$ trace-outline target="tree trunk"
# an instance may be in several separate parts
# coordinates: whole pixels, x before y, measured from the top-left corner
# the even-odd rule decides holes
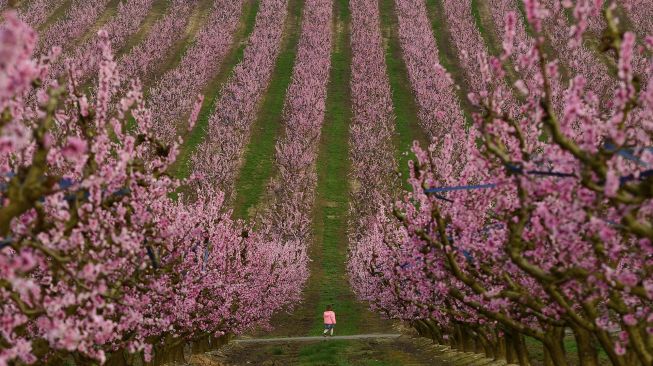
[[[464,346],[464,338],[462,333],[461,328],[458,324],[454,324],[454,336],[455,348],[458,350],[463,350]]]
[[[430,338],[426,332],[425,326],[426,327],[421,319],[419,319],[411,322],[411,326],[415,329],[420,337],[428,337]]]
[[[487,338],[484,334],[480,334],[479,340],[480,339],[484,349],[484,352],[487,358],[494,359],[496,358],[496,342],[493,341]]]
[[[504,339],[505,346],[506,352],[506,361],[509,365],[510,364],[518,362],[518,359],[515,347],[514,336],[513,334],[509,332],[505,332]]]
[[[574,334],[577,345],[577,349],[580,365],[581,366],[599,366],[598,357],[598,353],[593,341],[593,338],[591,333],[585,329],[578,326],[572,325],[572,329]]]
[[[481,353],[485,350],[484,349],[479,336],[476,333],[473,338],[473,352],[476,353]]]
[[[522,334],[516,333],[513,340],[514,342],[517,357],[519,365],[524,366],[530,366],[530,359],[524,336]]]
[[[228,334],[226,334],[219,337],[209,336],[209,340],[210,350],[216,350],[230,342],[231,338],[232,340],[232,335]]]
[[[467,327],[463,325],[460,325],[460,331],[462,339],[462,350],[465,352],[474,352],[474,349],[473,338],[471,335],[471,333]]]
[[[610,360],[613,366],[631,366],[631,364],[622,356],[617,355],[614,350],[614,344],[610,338],[608,332],[601,330],[595,330],[594,334],[599,342],[602,348],[605,352]]]
[[[206,335],[204,336],[199,338],[191,342],[191,354],[198,354],[207,352],[211,349],[210,344],[209,337],[210,336]]]
[[[155,347],[154,358],[152,364],[154,366],[160,366],[168,363],[181,362],[185,362],[184,353],[184,343],[182,340],[176,339],[171,336],[166,336],[164,344],[158,347]]]
[[[507,360],[507,356],[506,343],[504,338],[502,337],[498,337],[496,343],[496,351],[495,360],[501,360],[505,361]]]
[[[433,321],[432,321],[428,319],[424,320],[424,322],[425,326],[426,325],[428,333],[430,337],[433,341],[434,343],[443,344],[444,344],[444,340],[440,331],[440,330]]]
[[[566,357],[563,340],[564,338],[564,327],[555,327],[546,332],[544,344],[548,351],[549,356],[551,361],[554,366],[569,366],[569,364]]]
[[[542,343],[543,351],[543,362],[544,366],[554,366],[554,364],[551,356],[547,347],[543,344]]]
[[[123,350],[117,350],[119,351],[112,352],[109,356],[107,361],[104,366],[127,366],[128,364],[125,358]]]

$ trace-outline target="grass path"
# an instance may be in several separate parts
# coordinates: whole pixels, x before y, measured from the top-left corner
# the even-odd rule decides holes
[[[192,11],[182,37],[170,47],[163,59],[157,61],[157,65],[151,75],[143,80],[144,89],[147,97],[150,88],[157,79],[157,75],[162,75],[167,71],[175,68],[180,63],[188,48],[193,43],[195,35],[202,27],[204,23],[208,20],[208,16],[213,5],[214,0],[199,0],[197,4]]]
[[[408,161],[416,158],[411,151],[413,141],[417,140],[423,148],[429,145],[430,140],[419,124],[418,107],[411,86],[408,72],[402,56],[398,27],[398,19],[395,11],[394,0],[380,0],[380,16],[382,32],[386,46],[385,58],[392,96],[393,108],[396,119],[395,124],[396,135],[394,141],[398,166],[401,173],[403,188],[408,189],[407,179],[409,172]]]
[[[235,66],[241,62],[246,45],[246,41],[251,34],[254,28],[259,5],[259,0],[248,0],[244,5],[241,23],[234,36],[234,41],[231,49],[225,57],[218,73],[205,89],[203,94],[205,99],[201,109],[195,126],[184,139],[184,142],[180,149],[180,153],[175,164],[171,169],[176,177],[181,178],[187,178],[190,174],[191,165],[190,160],[197,148],[205,138],[208,126],[208,122],[218,100],[223,85],[229,78],[232,73]]]
[[[70,47],[71,51],[75,49],[80,45],[92,38],[96,37],[98,31],[105,25],[109,22],[116,16],[118,9],[118,4],[122,1],[118,0],[111,0],[107,5],[104,10],[97,19],[93,25],[86,33],[76,40]]]
[[[460,86],[458,90],[458,98],[463,109],[464,115],[468,123],[471,123],[471,114],[473,108],[467,97],[469,91],[466,87],[467,83],[465,82],[464,71],[460,65],[455,44],[453,44],[447,23],[443,6],[441,0],[426,0],[426,5],[429,18],[430,18],[434,35],[439,51],[439,62],[450,74],[456,84]]]
[[[165,0],[155,0],[148,14],[142,22],[138,31],[131,35],[123,47],[119,50],[117,50],[116,55],[117,59],[131,52],[132,48],[145,40],[151,28],[163,15],[169,6],[169,2]]]
[[[315,257],[311,257],[320,268],[312,268],[312,280],[307,286],[318,288],[319,298],[313,309],[314,319],[310,334],[320,334],[322,321],[321,314],[327,304],[334,304],[338,318],[337,333],[343,335],[358,333],[360,328],[360,314],[365,310],[361,304],[357,303],[348,283],[346,267],[347,235],[349,200],[349,182],[346,177],[350,169],[349,154],[349,122],[351,118],[350,83],[350,75],[351,53],[349,43],[349,8],[346,0],[336,0],[334,11],[335,26],[334,43],[331,62],[332,66],[327,93],[326,109],[317,162],[318,181],[316,194],[317,200],[314,208],[313,219],[314,251]]]
[[[53,24],[58,21],[61,17],[65,15],[66,12],[70,7],[72,3],[72,0],[66,0],[50,14],[44,22],[40,26],[36,28],[37,32],[41,33],[51,26]]]
[[[501,53],[503,48],[502,43],[504,31],[503,28],[503,24],[495,24],[490,7],[491,5],[485,0],[471,0],[472,11],[477,29],[478,29],[490,54],[498,57]],[[506,80],[508,84],[512,86],[521,77],[514,71],[514,67],[510,61],[510,66],[507,71]]]
[[[348,241],[347,234],[349,199],[349,183],[347,176],[349,169],[349,122],[351,118],[350,91],[350,72],[351,58],[349,40],[349,10],[347,0],[336,0],[334,11],[334,32],[331,60],[331,70],[327,93],[325,117],[322,129],[317,161],[317,171],[318,177],[315,204],[312,217],[313,229],[313,241],[309,247],[310,265],[310,274],[303,296],[303,301],[291,314],[278,314],[273,320],[274,332],[265,335],[281,336],[320,335],[322,327],[321,315],[326,304],[334,304],[338,320],[336,331],[337,335],[348,335],[360,333],[375,333],[388,332],[389,326],[368,311],[366,305],[357,302],[348,282],[346,267]]]
[[[299,347],[297,342],[281,342],[270,344],[257,344],[235,343],[220,350],[212,355],[212,359],[218,362],[212,364],[207,362],[206,365],[223,365],[227,366],[256,365],[321,366],[451,366],[452,364],[438,357],[437,349],[423,340],[418,340],[403,336],[398,338],[344,339],[322,339],[305,343]],[[494,366],[490,363],[485,364],[489,366]]]
[[[233,217],[238,218],[245,218],[252,217],[251,213],[264,195],[266,184],[273,175],[275,150],[276,142],[283,129],[283,112],[287,89],[291,82],[294,63],[301,31],[301,20],[303,5],[303,0],[290,0],[288,5],[289,11],[286,22],[282,44],[267,90],[263,97],[257,118],[252,125],[250,141],[243,156],[243,163],[236,181],[234,208]]]

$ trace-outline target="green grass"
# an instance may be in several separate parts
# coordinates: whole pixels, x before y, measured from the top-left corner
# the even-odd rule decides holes
[[[336,18],[341,27],[335,34],[331,63],[331,70],[326,105],[325,121],[323,126],[317,165],[318,178],[317,195],[318,200],[315,208],[314,223],[315,244],[320,252],[321,262],[319,284],[311,284],[319,286],[320,297],[315,312],[317,316],[315,321],[314,334],[320,334],[322,321],[319,316],[328,304],[333,304],[339,321],[334,332],[340,335],[357,333],[359,327],[359,315],[362,311],[360,304],[356,303],[348,284],[345,265],[348,239],[347,237],[349,189],[347,174],[350,168],[349,155],[349,122],[351,118],[350,93],[349,89],[351,56],[350,52],[348,27],[350,15],[347,0],[336,0],[335,11]]]
[[[347,341],[328,340],[326,341],[302,347],[299,352],[299,359],[298,365],[315,366],[349,366],[350,364],[343,355],[348,347]]]
[[[157,21],[159,21],[168,8],[170,2],[159,0],[154,2],[150,11],[141,24],[139,30],[130,37],[122,48],[116,52],[116,58],[118,59],[125,55],[129,54],[134,47],[144,41],[148,35],[151,28]]]
[[[246,2],[242,17],[243,21],[243,25],[234,38],[234,47],[225,58],[221,67],[220,71],[214,80],[210,83],[210,87],[205,94],[205,99],[199,114],[198,119],[194,128],[186,137],[183,144],[180,149],[180,153],[175,164],[171,169],[177,178],[187,178],[190,174],[191,167],[190,160],[197,148],[204,140],[208,126],[208,122],[215,108],[223,84],[232,73],[234,68],[242,59],[245,46],[245,42],[240,41],[247,39],[254,29],[255,21],[258,10],[259,2],[255,1],[252,2]]]
[[[492,17],[488,12],[487,5],[478,0],[471,0],[471,6],[472,12],[476,26],[490,54],[495,55],[499,55],[501,51],[500,44],[496,38],[498,34],[495,29]]]
[[[465,119],[468,126],[472,124],[471,112],[473,108],[467,97],[469,91],[465,80],[464,71],[460,66],[455,45],[453,43],[446,20],[443,6],[440,0],[426,0],[427,10],[433,32],[439,52],[439,61],[442,67],[451,75],[453,80],[459,87],[457,95],[464,114]]]
[[[402,52],[398,32],[398,26],[393,4],[394,0],[380,0],[380,6],[381,24],[384,36],[388,41],[385,56],[387,71],[391,87],[393,107],[396,118],[395,123],[396,132],[394,142],[396,149],[396,157],[398,168],[402,175],[403,189],[410,189],[407,179],[409,172],[408,161],[416,158],[411,150],[413,141],[417,140],[423,148],[428,146],[429,140],[426,134],[419,124],[418,109],[410,84],[408,71],[402,57]]]
[[[51,13],[43,23],[36,29],[40,34],[47,29],[53,24],[60,20],[64,16],[66,12],[70,7],[72,0],[67,0],[60,5],[56,10]],[[27,4],[27,1],[24,3]]]
[[[256,120],[253,125],[249,144],[244,154],[244,161],[236,181],[236,197],[234,207],[234,218],[248,218],[251,210],[261,199],[265,190],[265,186],[273,172],[276,141],[283,129],[283,115],[284,103],[288,87],[290,85],[300,32],[301,17],[303,1],[299,0],[289,1],[289,17],[282,48],[275,64],[275,68]]]

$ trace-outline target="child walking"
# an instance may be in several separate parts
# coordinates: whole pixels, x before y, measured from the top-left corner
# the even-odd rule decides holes
[[[334,327],[336,323],[335,313],[332,309],[332,305],[327,305],[326,310],[323,314],[324,320],[325,330],[324,328],[323,336],[326,337],[328,332],[329,334],[330,332],[330,336],[333,336]]]

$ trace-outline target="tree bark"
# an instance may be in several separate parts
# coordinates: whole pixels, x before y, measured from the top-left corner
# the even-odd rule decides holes
[[[507,361],[507,353],[505,339],[502,337],[498,337],[496,343],[496,353],[495,360],[500,360]]]
[[[465,352],[474,352],[475,346],[474,348],[473,338],[469,329],[463,325],[459,325],[461,337],[462,337],[461,342],[462,340],[462,350]]]
[[[580,366],[599,366],[598,357],[598,353],[596,348],[594,344],[594,340],[592,334],[585,329],[578,326],[571,325],[577,345],[577,349]]]
[[[524,336],[522,334],[516,333],[513,340],[514,342],[516,353],[519,365],[524,366],[531,366],[529,353],[526,345]]]
[[[159,347],[155,347],[154,358],[152,364],[154,366],[161,366],[168,363],[181,362],[185,362],[184,353],[184,342],[171,336],[166,336],[164,344]]]
[[[564,327],[553,327],[546,333],[544,343],[545,347],[547,348],[551,363],[555,366],[569,366],[569,364],[566,357],[563,340],[564,340]]]
[[[191,353],[194,354],[198,354],[207,352],[211,349],[210,344],[209,336],[205,334],[205,336],[199,338],[191,342]]]
[[[510,364],[518,362],[518,359],[515,347],[514,336],[514,334],[510,332],[505,332],[504,339],[505,346],[506,350],[506,361]]]
[[[127,366],[128,364],[124,354],[124,350],[117,350],[119,351],[112,352],[109,356],[107,362],[104,364],[107,366]]]

